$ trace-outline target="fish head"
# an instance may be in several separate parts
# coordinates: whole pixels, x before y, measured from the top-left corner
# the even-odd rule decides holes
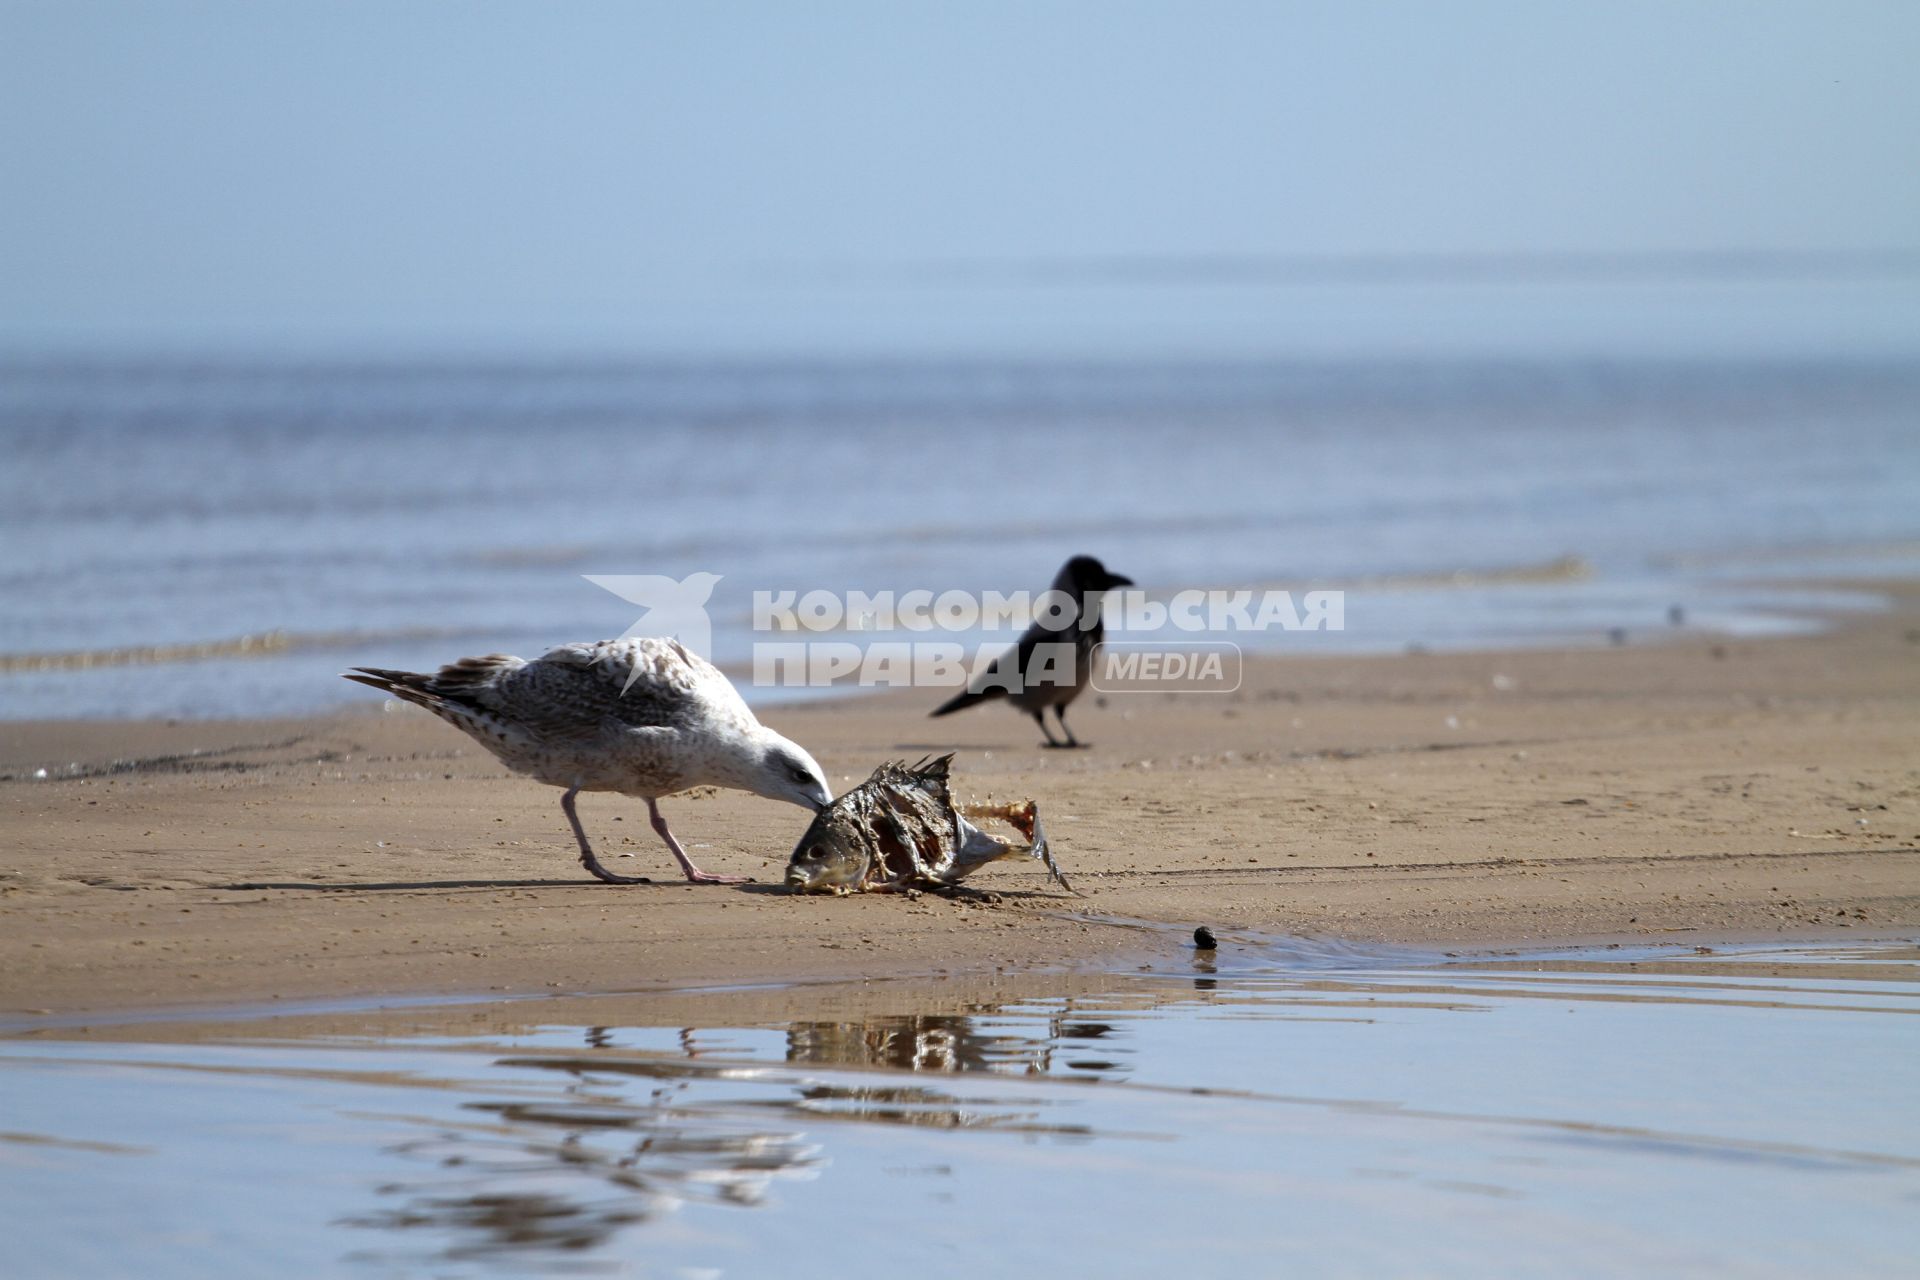
[[[845,894],[859,889],[871,865],[871,855],[867,842],[859,838],[852,822],[840,805],[819,813],[792,851],[785,877],[787,886],[794,892]]]

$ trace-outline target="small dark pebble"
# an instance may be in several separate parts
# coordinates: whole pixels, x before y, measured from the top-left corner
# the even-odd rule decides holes
[[[1218,944],[1214,934],[1207,926],[1197,927],[1194,933],[1194,944],[1197,949],[1209,951],[1216,949]]]

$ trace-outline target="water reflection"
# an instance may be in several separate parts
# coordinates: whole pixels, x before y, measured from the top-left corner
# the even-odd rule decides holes
[[[1901,1085],[1920,1046],[1920,954],[1912,948],[1510,958],[1453,966],[1282,964],[1272,946],[1223,946],[1217,957],[1177,956],[1092,994],[974,1002],[923,992],[921,1010],[757,1024],[664,1027],[590,1008],[594,1023],[526,1027],[520,1012],[488,1038],[467,1029],[430,1040],[368,1038],[143,1044],[0,1040],[0,1136],[33,1135],[33,1165],[0,1164],[10,1246],[63,1261],[22,1275],[125,1272],[139,1236],[61,1229],[61,1212],[83,1222],[117,1168],[135,1170],[114,1201],[136,1216],[150,1182],[177,1179],[188,1223],[275,1222],[313,1205],[321,1232],[294,1249],[312,1272],[348,1256],[371,1267],[457,1276],[488,1271],[714,1268],[716,1241],[736,1241],[751,1274],[843,1276],[955,1222],[992,1222],[994,1244],[1065,1272],[1139,1268],[1169,1235],[1161,1209],[1177,1203],[1200,1262],[1259,1273],[1283,1270],[1431,1271],[1434,1257],[1407,1242],[1450,1239],[1456,1260],[1511,1256],[1510,1272],[1553,1273],[1565,1234],[1608,1241],[1617,1268],[1658,1271],[1675,1256],[1871,1272],[1920,1248],[1920,1127]],[[1074,1219],[1100,1223],[1093,1245],[1058,1232]],[[249,1216],[231,1206],[256,1186],[273,1197]],[[1501,1206],[1497,1220],[1459,1210],[1460,1198]],[[87,1176],[61,1190],[68,1164]]]
[[[623,1048],[620,1026],[584,1028],[584,1050],[501,1057],[498,1068],[564,1078],[565,1100],[469,1102],[493,1122],[395,1148],[394,1154],[435,1163],[433,1173],[402,1189],[403,1207],[354,1220],[360,1226],[433,1228],[448,1237],[447,1259],[510,1251],[589,1251],[683,1203],[764,1206],[775,1179],[819,1175],[836,1126],[1013,1134],[1073,1145],[1108,1139],[1175,1136],[1067,1115],[1075,1099],[1057,1088],[1065,1080],[1125,1084],[1135,1073],[1142,1027],[1161,1030],[1194,1016],[1368,1026],[1405,1011],[1482,1013],[1552,1002],[1556,1013],[1572,1013],[1592,1003],[1865,1014],[1909,1011],[1916,986],[1879,972],[1841,975],[1831,955],[1796,972],[1774,956],[1641,959],[1501,961],[1443,969],[1406,967],[1398,955],[1357,966],[1330,954],[1298,968],[1269,946],[1186,957],[1186,975],[1140,979],[1106,995],[971,1006],[964,1010],[793,1022],[777,1029],[779,1040],[748,1046],[709,1029],[681,1028],[671,1050]],[[1422,1123],[1507,1131],[1526,1148],[1505,1158],[1512,1169],[1538,1160],[1539,1143],[1613,1161],[1698,1161],[1791,1176],[1917,1166],[1910,1153],[1887,1157],[1838,1147],[1603,1123],[1598,1115],[1526,1114],[1543,1103],[1493,1093],[1476,1111],[1414,1106],[1412,1095],[1261,1092],[1273,1082],[1254,1073],[1234,1084],[1248,1104],[1299,1106],[1400,1127]],[[1484,1167],[1472,1178],[1401,1171],[1416,1186],[1507,1200],[1527,1198],[1527,1182]],[[1242,1038],[1268,1053],[1284,1042],[1268,1031]],[[1887,949],[1875,961],[1908,966],[1912,950]],[[991,1091],[945,1083],[963,1078],[1001,1083]],[[1019,1093],[1003,1088],[1021,1079],[1043,1087]]]
[[[1058,1052],[1113,1035],[1113,1025],[1076,1019],[1070,1004],[1032,1021],[1032,1030],[1012,1031],[1003,1024],[986,1026],[980,1017],[968,1015],[913,1015],[872,1018],[856,1022],[805,1022],[793,1024],[787,1031],[787,1061],[827,1066],[943,1073],[984,1072],[1021,1075],[1046,1075],[1054,1069]],[[1119,1064],[1107,1063],[1101,1070],[1120,1070]]]
[[[774,1180],[814,1176],[825,1162],[805,1129],[764,1126],[759,1119],[771,1112],[796,1123],[848,1122],[938,1130],[982,1130],[1084,1142],[1094,1135],[1089,1126],[1043,1118],[1051,1100],[1039,1096],[980,1098],[936,1087],[870,1082],[870,1076],[830,1081],[735,1061],[711,1060],[698,1028],[680,1028],[675,1052],[623,1050],[617,1026],[584,1027],[585,1053],[524,1054],[498,1058],[497,1069],[560,1078],[560,1097],[466,1101],[462,1108],[490,1119],[466,1124],[414,1118],[430,1135],[389,1145],[385,1154],[422,1167],[421,1173],[379,1186],[377,1194],[395,1205],[342,1219],[344,1225],[438,1236],[445,1242],[436,1255],[446,1260],[588,1251],[689,1202],[749,1207],[764,1203]],[[1018,1031],[994,1024],[1005,1013],[904,1015],[861,1020],[796,1022],[785,1027],[785,1062],[794,1067],[952,1075],[1041,1076],[1053,1071],[1058,1056],[1073,1073],[1111,1074],[1122,1066],[1073,1055],[1116,1034],[1115,1025],[1079,1018],[1064,1005]],[[698,1084],[730,1085],[724,1098],[693,1095]]]
[[[570,1079],[555,1099],[467,1100],[462,1109],[491,1119],[460,1124],[423,1117],[394,1117],[430,1132],[386,1147],[384,1154],[423,1168],[419,1173],[378,1186],[376,1194],[397,1204],[343,1219],[344,1225],[431,1234],[445,1240],[437,1255],[451,1260],[508,1254],[576,1253],[597,1248],[623,1228],[637,1226],[690,1201],[738,1205],[760,1204],[774,1179],[810,1176],[821,1164],[819,1149],[798,1132],[737,1124],[684,1105],[682,1094],[703,1073],[689,1064],[630,1062],[588,1066],[580,1059],[503,1059],[497,1066],[558,1072]]]

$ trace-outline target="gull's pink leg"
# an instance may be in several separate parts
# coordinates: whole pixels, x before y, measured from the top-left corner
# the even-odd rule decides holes
[[[579,789],[573,787],[562,796],[562,807],[571,825],[579,846],[581,863],[585,869],[602,881],[614,884],[631,884],[652,883],[648,878],[623,876],[607,870],[597,860],[575,810],[575,799]]]
[[[669,828],[655,801],[650,799],[648,803],[652,827],[668,846],[680,864],[688,881],[695,883],[708,883],[725,884],[750,882],[751,877],[727,876],[706,873],[698,869],[682,848]]]

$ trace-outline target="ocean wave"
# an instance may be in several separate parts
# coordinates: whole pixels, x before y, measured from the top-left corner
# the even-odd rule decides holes
[[[378,644],[447,638],[473,634],[467,628],[407,628],[384,631],[354,630],[306,633],[276,630],[205,641],[126,646],[104,649],[16,653],[0,653],[0,674],[11,674],[133,666],[159,666],[205,661],[275,657],[292,652],[366,647]]]

